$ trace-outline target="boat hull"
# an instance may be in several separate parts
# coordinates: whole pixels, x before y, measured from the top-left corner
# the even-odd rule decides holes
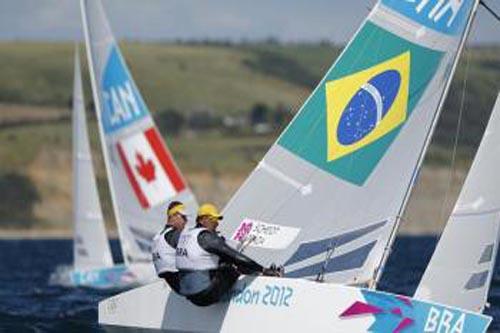
[[[263,277],[244,277],[239,280],[226,301],[204,308],[198,307],[172,292],[164,282],[160,281],[114,296],[99,303],[99,323],[111,329],[118,327],[158,329],[170,331],[209,332],[274,332],[278,331],[297,332],[311,331],[326,332],[365,332],[378,333],[449,332],[476,333],[485,332],[491,321],[490,317],[450,307],[420,301],[388,293],[340,285],[321,283],[306,280]]]
[[[75,270],[70,273],[70,279],[71,285],[78,287],[82,287],[98,289],[125,289],[135,287],[149,283],[155,280],[156,276],[152,264],[134,264],[130,265],[115,265],[111,267],[91,269],[87,270]]]

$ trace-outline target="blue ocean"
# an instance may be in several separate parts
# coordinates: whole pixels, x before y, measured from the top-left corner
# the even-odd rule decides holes
[[[49,281],[51,274],[63,265],[72,265],[72,240],[5,240],[0,242],[0,332],[98,332],[102,331],[97,322],[97,304],[101,300],[114,294],[113,293],[79,288],[69,288],[53,285]],[[436,244],[436,237],[399,237],[396,242],[394,251],[386,268],[386,272],[380,285],[381,289],[407,295],[412,295]],[[489,332],[500,332],[500,277],[497,273],[493,283],[489,301],[491,305],[487,312],[495,318]],[[120,260],[118,241],[111,241],[112,248],[115,260]]]

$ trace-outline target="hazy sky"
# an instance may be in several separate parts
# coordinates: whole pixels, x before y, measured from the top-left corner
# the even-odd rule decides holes
[[[244,38],[252,40],[273,37],[287,41],[307,41],[328,40],[343,44],[352,35],[376,0],[178,0],[103,0],[114,31],[118,38],[149,40],[196,39],[229,39],[238,41]],[[0,40],[20,39],[27,40],[72,40],[80,37],[80,27],[79,6],[77,0],[0,0]],[[471,39],[473,43],[500,43],[500,22],[495,21],[482,7],[477,17]],[[500,0],[485,0],[494,8],[500,13]]]

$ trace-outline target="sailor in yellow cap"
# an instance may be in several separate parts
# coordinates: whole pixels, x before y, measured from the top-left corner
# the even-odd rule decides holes
[[[217,233],[217,227],[223,218],[215,205],[207,203],[199,207],[196,220],[196,226],[192,228],[187,228],[181,233],[176,251],[176,263],[179,273],[180,294],[185,296],[193,303],[199,306],[206,306],[216,303],[230,290],[241,274],[255,274],[278,275],[275,271],[265,268],[251,259],[227,245],[224,238]]]
[[[179,292],[179,276],[176,264],[176,249],[180,235],[187,222],[187,215],[184,204],[178,201],[174,201],[170,203],[166,212],[167,217],[165,227],[153,238],[152,255],[154,265],[158,276],[164,279],[174,291]]]
[[[219,212],[215,205],[209,203],[205,203],[199,207],[197,214],[197,218],[196,222],[201,225],[210,230],[215,231],[223,217]]]

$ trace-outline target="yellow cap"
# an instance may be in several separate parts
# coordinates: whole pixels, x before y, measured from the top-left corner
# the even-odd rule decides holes
[[[200,206],[197,213],[198,216],[209,216],[222,221],[223,217],[219,212],[216,206],[212,204],[207,203]]]
[[[185,211],[185,206],[182,204],[178,204],[180,205],[175,205],[175,206],[168,210],[167,211],[167,215],[170,217],[176,214],[180,214],[184,216],[186,216],[187,215]]]

